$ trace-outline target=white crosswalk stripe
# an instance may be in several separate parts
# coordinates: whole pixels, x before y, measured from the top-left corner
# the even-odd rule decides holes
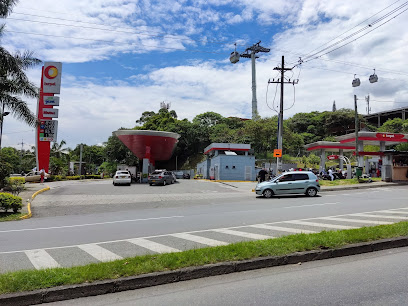
[[[352,216],[370,217],[373,218],[380,218],[391,219],[404,220],[408,219],[408,215],[407,217],[397,216],[383,215],[371,214],[363,213],[359,213],[357,214],[349,214]]]
[[[338,225],[322,223],[312,222],[306,221],[294,220],[292,221],[284,221],[284,223],[295,224],[311,226],[328,228],[341,229],[352,229],[357,228],[357,227],[342,225]]]
[[[44,249],[40,249],[38,250],[28,250],[24,252],[27,256],[30,261],[37,270],[41,269],[54,268],[60,267],[60,266]]]
[[[180,252],[180,250],[171,247],[158,243],[142,238],[134,238],[136,239],[131,239],[127,240],[127,241],[142,247],[158,253],[163,253]]]
[[[321,217],[318,219],[334,221],[339,221],[355,223],[378,224],[376,225],[387,224],[393,224],[393,222],[381,221],[366,220],[360,219],[338,218],[340,217]]]
[[[408,211],[403,211],[387,210],[381,210],[383,211],[378,211],[378,213],[396,214],[400,214],[407,215],[408,213]]]
[[[265,224],[258,224],[256,225],[251,225],[251,227],[265,229],[279,231],[287,232],[292,233],[316,233],[316,231],[307,230],[301,229],[292,228],[276,226],[273,226]]]
[[[100,246],[96,244],[85,244],[83,245],[79,245],[78,247],[98,260],[102,262],[113,261],[113,260],[122,259],[122,257]]]
[[[203,244],[210,246],[215,246],[228,245],[228,243],[226,242],[208,238],[190,234],[186,233],[180,233],[176,234],[172,234],[169,236],[171,236],[187,240]]]
[[[227,229],[216,229],[212,231],[231,235],[236,236],[253,239],[261,240],[274,238],[275,237],[264,235],[251,233],[233,230]]]

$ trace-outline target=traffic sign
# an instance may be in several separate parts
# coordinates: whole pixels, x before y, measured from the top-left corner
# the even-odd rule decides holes
[[[274,157],[282,157],[282,149],[274,149],[273,156]]]

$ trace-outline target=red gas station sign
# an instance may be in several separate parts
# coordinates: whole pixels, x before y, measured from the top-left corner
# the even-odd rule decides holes
[[[403,139],[405,135],[401,134],[385,133],[377,133],[376,136],[378,139],[389,140],[397,140],[395,141],[401,140]]]
[[[42,68],[41,85],[37,108],[37,118],[41,124],[37,126],[36,137],[36,148],[37,170],[44,169],[47,174],[49,169],[50,149],[50,141],[56,141],[57,126],[57,121],[53,122],[52,118],[58,118],[58,109],[54,109],[53,106],[59,106],[59,98],[54,96],[54,94],[60,94],[60,88],[62,63],[56,62],[46,62]]]
[[[332,160],[339,159],[339,155],[330,155],[326,157],[328,158],[326,159]]]

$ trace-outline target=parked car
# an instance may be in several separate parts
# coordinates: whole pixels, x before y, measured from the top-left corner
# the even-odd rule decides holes
[[[129,171],[123,170],[118,170],[120,171],[116,171],[115,175],[113,177],[113,184],[114,186],[123,184],[126,185],[130,186],[131,184],[131,175]]]
[[[41,180],[41,171],[31,171],[25,175],[25,181],[28,182],[40,182]],[[46,180],[47,179],[49,175],[48,173],[44,173],[44,180]]]
[[[171,184],[174,182],[174,178],[172,173],[171,171],[163,170],[156,170],[148,176],[148,182],[151,187],[154,184],[161,184],[164,186],[167,184]]]
[[[182,179],[190,179],[190,174],[188,173],[184,173],[182,177],[184,178]]]
[[[319,181],[317,177],[313,172],[309,171],[289,171],[291,172],[286,172],[276,177],[269,181],[267,181],[257,184],[255,190],[257,195],[261,195],[266,198],[270,198],[274,195],[283,194],[305,194],[308,196],[312,197],[316,196],[320,189]]]
[[[183,171],[178,171],[173,173],[175,174],[177,179],[182,179],[183,177]]]

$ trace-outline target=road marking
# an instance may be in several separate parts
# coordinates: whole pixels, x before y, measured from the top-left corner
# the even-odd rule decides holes
[[[72,247],[76,247],[79,245],[64,245],[66,246],[51,247],[40,249],[23,250],[13,251],[4,251],[0,252],[0,254],[6,254],[19,253],[29,251],[45,250],[49,250],[62,249]],[[329,216],[332,217],[344,217],[358,215],[365,217],[370,216],[369,213],[374,213],[379,211],[366,212],[367,216],[363,213],[355,214],[344,214]],[[165,237],[171,234],[161,234],[159,235],[154,235],[136,238],[134,239],[142,239],[144,240],[154,238]],[[95,242],[98,244],[113,243],[120,242],[129,241],[129,239],[120,239],[116,240]],[[205,230],[200,230],[184,232],[182,233],[191,234],[198,233],[211,232],[215,229],[207,229]],[[245,228],[251,225],[243,225],[239,226],[219,229],[220,230],[225,230]],[[373,217],[387,218],[394,219],[399,219],[398,217],[388,216],[370,215]],[[277,221],[268,223],[269,225],[272,224],[290,223],[292,221]],[[306,221],[319,219],[316,217],[311,218],[299,219],[302,221]],[[401,208],[396,208],[396,210],[408,210],[408,207],[403,207]],[[405,220],[407,218],[401,218]],[[310,223],[306,224],[310,226]],[[329,202],[325,204],[330,204]],[[336,204],[335,202],[331,204]],[[321,203],[317,205],[322,205]],[[271,238],[273,237],[268,237]]]
[[[327,228],[342,229],[353,229],[357,228],[357,227],[341,225],[337,225],[321,223],[310,222],[295,220],[291,221],[282,221],[285,223],[295,224],[311,226],[323,227]]]
[[[182,218],[185,216],[170,216],[168,217],[157,217],[141,219],[120,220],[116,221],[111,221],[95,223],[82,224],[53,227],[34,228],[10,230],[0,231],[0,233],[16,232],[31,231],[44,230],[57,229],[70,228],[81,227],[99,225],[110,224],[121,223],[130,222],[145,221],[156,220],[165,219],[178,218]]]
[[[37,250],[29,250],[24,252],[27,256],[30,261],[37,270],[51,268],[56,268],[61,267],[44,249],[41,249]]]
[[[127,241],[142,247],[158,253],[163,253],[180,252],[180,250],[171,247],[158,243],[146,239],[140,238],[137,238],[133,239],[128,239]]]
[[[377,215],[368,214],[362,213],[359,213],[355,214],[349,214],[352,216],[358,216],[367,217],[378,218],[395,219],[399,219],[404,220],[408,219],[408,215],[407,217],[395,216]]]
[[[259,240],[270,239],[275,237],[265,235],[250,233],[246,232],[238,231],[227,229],[214,229],[213,231],[220,233],[222,233],[236,236],[254,239]]]
[[[277,226],[273,226],[265,224],[258,224],[256,225],[251,225],[251,227],[264,229],[280,231],[288,232],[293,233],[316,233],[316,231],[307,230],[301,229],[290,228]]]
[[[381,210],[383,211],[379,211],[377,212],[382,213],[397,214],[406,214],[404,215],[408,214],[408,210],[407,212],[396,211],[392,210]]]
[[[319,219],[337,221],[351,222],[358,223],[377,224],[377,225],[384,224],[393,224],[393,222],[381,221],[366,220],[358,219],[339,218],[335,217],[321,217],[317,219]]]
[[[290,208],[308,207],[315,206],[333,205],[341,204],[339,203],[341,202],[332,202],[334,203],[329,203],[313,204],[301,205],[297,206],[293,206],[281,207],[285,209]]]
[[[189,234],[185,233],[179,233],[177,234],[173,234],[169,235],[172,236],[183,239],[199,243],[204,244],[210,246],[215,246],[228,245],[229,243],[213,239],[203,237]]]
[[[111,261],[119,259],[123,259],[122,257],[98,245],[94,244],[85,244],[81,245],[78,245],[78,247],[93,257],[102,262],[104,262]]]

